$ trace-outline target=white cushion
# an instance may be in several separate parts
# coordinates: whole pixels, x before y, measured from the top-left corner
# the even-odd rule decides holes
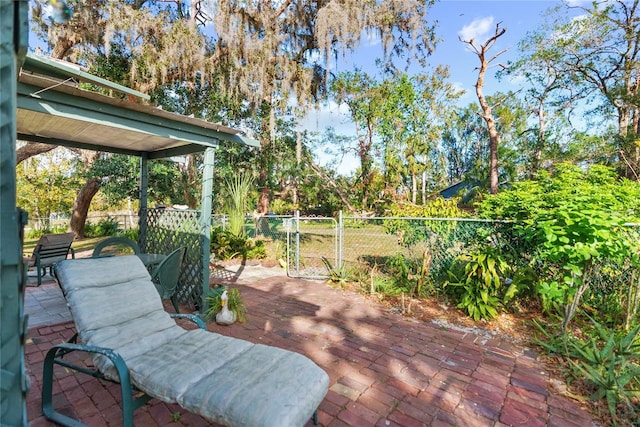
[[[119,353],[128,365],[132,382],[143,391],[166,402],[175,403],[212,421],[225,425],[278,426],[303,425],[312,415],[326,394],[329,380],[327,374],[308,358],[297,353],[233,338],[199,329],[187,331],[177,325],[164,309],[160,298],[144,265],[136,255],[114,257],[66,260],[57,265],[56,274],[65,294],[80,337],[83,344],[109,348]],[[100,355],[94,355],[94,364],[108,377],[117,380],[117,374],[109,359]]]

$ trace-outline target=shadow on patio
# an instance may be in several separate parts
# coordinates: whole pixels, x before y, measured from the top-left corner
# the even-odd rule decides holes
[[[249,314],[247,323],[224,327],[208,322],[209,331],[301,352],[311,358],[330,375],[330,389],[319,409],[320,425],[381,426],[445,425],[470,426],[525,425],[584,426],[593,425],[591,416],[572,400],[560,395],[551,387],[549,375],[532,351],[509,342],[414,321],[389,312],[386,308],[356,293],[333,288],[322,282],[286,278],[281,270],[247,266],[234,286],[240,287]],[[69,415],[76,416],[90,426],[120,426],[119,387],[57,368],[54,402]],[[40,395],[43,357],[51,344],[66,340],[73,334],[73,324],[68,321],[43,323],[43,315],[38,326],[30,327],[27,348],[27,368],[32,384],[28,399],[28,417],[33,427],[52,425],[40,415]],[[154,400],[135,412],[134,423],[140,426],[206,426],[210,423],[173,405]],[[30,294],[38,291],[51,296],[43,299],[49,307],[59,307],[61,295],[57,285],[27,289],[26,310],[43,310]],[[217,357],[214,352],[201,357]]]

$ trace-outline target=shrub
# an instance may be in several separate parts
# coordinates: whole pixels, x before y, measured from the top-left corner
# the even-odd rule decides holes
[[[53,228],[49,227],[41,229],[37,229],[33,228],[26,233],[26,237],[30,239],[39,238],[45,234],[59,234],[66,233],[68,229],[66,226],[58,226]]]
[[[538,325],[545,339],[537,342],[549,352],[563,355],[569,360],[572,379],[583,381],[592,389],[591,400],[605,400],[614,424],[618,422],[618,408],[620,404],[626,405],[626,412],[630,413],[632,418],[638,418],[637,405],[640,399],[640,325],[636,326],[625,333],[608,329],[591,318],[592,328],[586,332],[587,338],[583,339],[570,336],[566,334],[554,335]]]
[[[128,238],[136,242],[138,241],[139,231],[138,229],[126,229],[128,230],[124,230],[118,231],[117,235],[119,236]]]
[[[576,313],[582,297],[591,285],[589,275],[595,260],[612,262],[620,266],[630,262],[634,268],[638,268],[638,241],[622,230],[623,223],[635,221],[640,217],[640,184],[618,177],[612,169],[599,165],[593,165],[586,171],[571,164],[559,164],[554,173],[542,172],[536,180],[514,183],[512,189],[485,198],[479,208],[480,214],[491,218],[515,220],[514,230],[517,236],[528,242],[532,252],[528,254],[541,270],[550,273],[537,288],[542,291],[541,300],[547,309],[561,299],[563,319],[561,324],[565,330]]]
[[[238,257],[253,259],[262,259],[266,257],[266,250],[264,241],[248,238],[244,236],[239,236],[229,231],[224,230],[220,227],[216,227],[212,229],[210,251],[219,259],[226,260]]]
[[[85,237],[95,237],[112,236],[117,234],[118,228],[118,223],[116,219],[109,217],[100,220],[97,224],[85,224]]]
[[[525,268],[518,268],[497,249],[488,245],[483,245],[471,252],[460,256],[454,263],[449,272],[450,278],[445,284],[445,292],[457,303],[457,307],[463,310],[475,320],[495,318],[501,308],[529,286],[532,281],[532,270]]]

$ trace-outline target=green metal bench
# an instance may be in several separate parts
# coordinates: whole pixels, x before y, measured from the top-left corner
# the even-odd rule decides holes
[[[201,329],[185,330],[171,318],[183,315],[167,313],[144,265],[136,255],[67,260],[56,265],[55,273],[69,305],[77,329],[77,339],[53,347],[46,355],[43,369],[42,410],[46,418],[66,426],[83,425],[54,409],[52,391],[55,365],[120,383],[122,396],[122,425],[133,426],[133,411],[151,398],[174,403],[215,423],[231,426],[302,426],[311,418],[317,423],[317,408],[327,392],[329,381],[327,374],[307,357],[294,352],[221,335]],[[74,364],[63,358],[68,352],[90,352],[95,371]],[[147,395],[134,399],[132,395],[137,389]]]
[[[53,275],[52,269],[54,264],[68,258],[69,252],[74,259],[75,257],[75,251],[71,246],[74,239],[74,232],[59,234],[45,234],[41,236],[34,249],[32,257],[23,259],[28,268],[35,267],[37,274],[37,286],[41,285],[43,276],[46,275],[47,267],[51,275]]]

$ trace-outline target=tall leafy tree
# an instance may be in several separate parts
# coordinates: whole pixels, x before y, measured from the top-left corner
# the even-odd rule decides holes
[[[213,23],[218,38],[211,58],[216,66],[222,66],[225,71],[225,87],[248,100],[263,112],[260,137],[263,148],[259,160],[261,167],[258,182],[262,189],[259,201],[259,210],[264,213],[268,208],[268,152],[275,139],[274,132],[275,115],[287,104],[293,94],[298,105],[303,107],[323,95],[328,71],[327,66],[337,55],[344,55],[358,46],[363,32],[372,32],[380,36],[384,47],[386,63],[391,67],[394,58],[403,57],[410,51],[418,53],[420,59],[432,50],[435,41],[433,27],[427,25],[425,19],[426,8],[433,2],[422,0],[412,0],[371,2],[327,0],[313,2],[288,0],[281,2],[217,2]],[[368,166],[362,176],[367,180]]]
[[[449,184],[453,184],[466,179],[473,181],[482,181],[474,171],[479,168],[481,159],[486,158],[488,148],[485,143],[487,132],[478,111],[478,104],[470,104],[463,108],[458,108],[449,119],[447,128],[443,130],[440,149],[443,155]]]
[[[609,161],[617,161],[619,169],[625,176],[632,176],[640,163],[640,147],[637,141],[640,130],[639,92],[640,88],[640,0],[613,0],[609,1],[595,1],[585,5],[566,2],[549,15],[552,19],[548,26],[543,27],[529,38],[528,53],[522,59],[534,63],[553,64],[553,76],[558,79],[558,83],[548,82],[547,87],[553,91],[553,97],[558,105],[566,101],[577,102],[599,119],[612,120],[617,126],[616,137],[612,138]]]
[[[553,56],[531,54],[538,49],[543,38],[539,34],[527,37],[519,43],[519,48],[524,56],[511,64],[497,74],[501,77],[507,76],[512,79],[518,79],[525,82],[524,92],[525,112],[526,116],[530,118],[530,123],[525,131],[528,144],[522,147],[525,165],[529,173],[530,178],[534,179],[545,160],[557,160],[562,146],[572,133],[571,120],[573,113],[573,103],[582,96],[581,91],[574,87]]]
[[[385,101],[380,87],[380,83],[368,74],[360,70],[340,73],[332,82],[330,88],[332,96],[338,103],[347,105],[351,117],[355,126],[355,147],[348,147],[355,155],[359,161],[358,189],[360,194],[360,205],[363,211],[369,209],[372,196],[372,185],[375,169],[376,152],[380,150],[380,145],[376,138],[376,131],[381,119]]]
[[[43,14],[40,0],[34,9],[34,20],[40,32],[49,42],[51,53],[60,58],[91,63],[96,54],[110,56],[112,47],[120,45],[130,57],[128,75],[131,86],[142,91],[151,91],[173,82],[218,81],[228,96],[247,101],[259,121],[258,136],[264,146],[258,157],[260,168],[258,184],[261,188],[259,210],[267,213],[270,195],[268,182],[272,161],[270,147],[276,142],[275,127],[277,113],[284,111],[292,96],[301,107],[323,96],[328,65],[335,56],[347,54],[359,45],[363,32],[378,34],[383,43],[386,65],[391,68],[399,57],[405,59],[409,52],[414,52],[419,60],[432,51],[435,40],[433,27],[426,23],[425,14],[433,0],[387,0],[376,2],[341,0],[263,2],[225,2],[129,0],[120,2],[97,0],[76,3],[72,20],[61,26],[52,27]],[[79,213],[86,207],[97,190],[98,181],[88,181],[85,195],[78,194]],[[202,12],[204,3],[215,5],[213,9]],[[214,35],[208,38],[203,28]],[[202,26],[211,23],[212,27]]]
[[[67,150],[58,149],[37,157],[31,158],[21,164],[17,169],[17,203],[29,213],[30,217],[37,218],[49,218],[52,213],[61,213],[68,216],[72,208],[71,201],[79,186],[79,181],[72,172],[76,166],[73,155]]]
[[[441,169],[438,164],[441,160],[437,154],[441,136],[446,126],[447,119],[454,109],[456,101],[462,93],[447,81],[449,74],[447,67],[438,67],[431,73],[423,73],[413,77],[403,74],[392,75],[383,81],[380,87],[380,94],[383,100],[380,121],[377,131],[381,137],[384,145],[386,182],[392,185],[391,190],[402,181],[401,175],[405,175],[410,192],[411,202],[417,203],[418,195],[422,193],[422,204],[426,203],[427,190],[432,191],[434,186],[441,185],[444,175],[437,172]],[[427,186],[427,179],[432,180],[431,185]]]

